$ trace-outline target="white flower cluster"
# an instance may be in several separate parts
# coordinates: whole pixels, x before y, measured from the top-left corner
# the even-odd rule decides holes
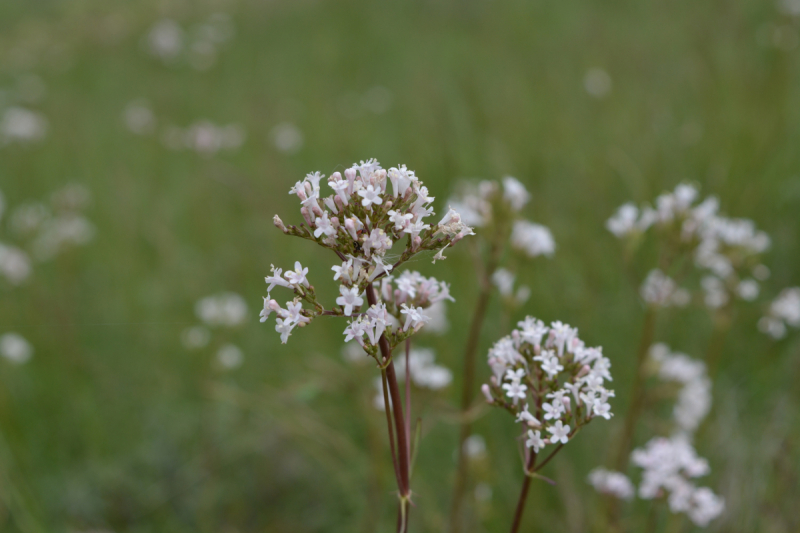
[[[5,111],[0,119],[0,147],[14,142],[23,143],[29,143],[40,141],[45,137],[49,127],[47,119],[40,113],[20,107],[9,107]]]
[[[389,275],[395,268],[417,253],[437,250],[433,260],[443,259],[442,250],[474,232],[453,208],[434,226],[424,220],[434,213],[430,205],[434,199],[413,172],[404,165],[386,170],[373,159],[357,164],[341,173],[336,172],[325,181],[335,194],[322,198],[320,183],[325,177],[318,172],[309,174],[289,191],[301,200],[301,213],[307,224],[287,227],[277,215],[273,223],[285,233],[310,240],[335,252],[342,262],[332,267],[334,281],[340,282],[336,309],[326,310],[317,302],[314,290],[306,278],[307,271],[297,262],[294,270],[282,275],[282,270],[273,268],[273,275],[266,278],[268,293],[260,316],[263,323],[274,310],[278,316],[276,328],[284,344],[294,327],[303,326],[320,313],[353,317],[345,330],[346,341],[355,340],[370,353],[375,353],[379,338],[385,333],[396,343],[417,331],[431,318],[422,311],[430,306],[451,298],[447,284],[414,272],[405,272],[395,277]],[[268,295],[276,285],[292,289],[296,296],[284,309]],[[380,280],[379,294],[382,301],[361,312],[366,299],[364,290]],[[395,263],[387,262],[387,255],[395,243],[406,239],[406,248]],[[303,300],[313,305],[314,309],[302,309]],[[400,324],[395,331],[395,318]]]
[[[172,150],[190,149],[204,156],[211,156],[221,152],[231,152],[239,149],[246,140],[246,131],[240,124],[232,123],[225,125],[218,125],[208,120],[197,120],[186,128],[182,128],[174,125],[166,125],[161,132],[161,140],[165,147]],[[148,101],[144,99],[137,99],[129,103],[125,108],[122,115],[123,120],[128,130],[137,135],[145,136],[154,134],[157,129],[158,120]]]
[[[710,197],[699,203],[695,203],[698,197],[698,190],[693,185],[679,184],[673,192],[663,194],[656,199],[656,207],[646,206],[640,209],[632,203],[624,204],[606,223],[607,229],[619,238],[634,239],[653,227],[670,242],[679,244],[683,250],[692,254],[696,265],[710,273],[702,281],[705,305],[713,309],[724,306],[733,296],[745,300],[753,300],[758,296],[759,288],[757,279],[765,279],[768,275],[768,269],[759,263],[757,258],[770,248],[770,237],[765,233],[757,229],[752,220],[729,218],[718,214],[719,204],[715,197]]]
[[[706,487],[696,487],[691,480],[709,473],[710,469],[706,460],[699,457],[687,439],[681,436],[675,436],[671,438],[657,437],[648,442],[644,448],[638,448],[634,450],[631,457],[633,464],[643,469],[643,475],[639,490],[639,496],[644,499],[651,499],[666,496],[671,511],[675,513],[686,513],[696,525],[704,527],[723,512],[725,507],[724,499]]]
[[[671,352],[668,346],[662,343],[657,343],[652,346],[649,351],[650,358],[658,368],[658,375],[661,380],[675,382],[681,385],[676,404],[673,409],[673,417],[680,434],[690,438],[701,422],[709,413],[712,399],[711,394],[711,382],[707,375],[706,366],[702,361],[693,359],[684,354]]]
[[[666,344],[659,343],[652,346],[649,351],[650,360],[655,364],[660,379],[678,383],[681,387],[673,413],[676,429],[671,438],[658,437],[651,439],[644,449],[635,449],[630,457],[633,464],[644,469],[638,492],[640,498],[647,499],[666,497],[671,511],[675,513],[685,512],[695,524],[703,527],[724,511],[724,500],[708,488],[696,488],[690,479],[709,474],[709,468],[706,460],[698,457],[691,443],[693,434],[710,410],[711,402],[711,382],[707,376],[705,364],[680,353],[672,353]],[[630,496],[619,488],[631,483],[624,474],[597,469],[590,476],[590,482],[598,492],[609,494],[629,500]]]
[[[248,313],[247,305],[243,297],[233,292],[224,292],[205,297],[197,301],[195,305],[195,314],[205,324],[192,326],[184,330],[181,335],[181,340],[185,348],[191,350],[197,350],[205,347],[211,342],[212,334],[208,327],[236,328],[246,321]],[[231,343],[224,343],[219,348],[216,355],[218,364],[225,369],[232,369],[241,365],[243,361],[243,353],[239,347]]]
[[[13,285],[19,285],[29,277],[32,271],[31,256],[40,261],[47,261],[69,248],[87,244],[93,238],[95,231],[94,226],[80,212],[91,203],[91,194],[84,186],[76,184],[70,184],[52,194],[49,206],[39,202],[24,203],[10,212],[7,225],[11,236],[22,242],[23,248],[0,242],[0,273]],[[0,193],[0,218],[4,210],[4,201]]]
[[[691,300],[691,295],[689,291],[683,288],[678,287],[674,280],[666,275],[659,269],[653,269],[648,275],[644,281],[640,289],[640,295],[645,302],[651,305],[662,307],[676,306],[677,307],[683,307],[689,304]]]
[[[604,383],[611,380],[609,359],[602,355],[602,347],[588,348],[578,336],[578,330],[560,322],[554,322],[548,327],[543,322],[528,316],[512,333],[496,342],[489,352],[488,362],[493,374],[489,384],[483,384],[482,391],[489,403],[506,409],[528,430],[526,445],[537,453],[548,444],[565,443],[584,425],[597,416],[608,419],[612,416],[609,398],[614,396],[614,392],[605,388]],[[549,436],[543,438],[541,429],[545,429]]]
[[[598,493],[610,495],[623,500],[629,500],[633,498],[635,494],[635,490],[634,486],[628,477],[619,472],[612,471],[599,467],[592,470],[588,476],[588,481]]]
[[[514,247],[522,251],[532,258],[542,255],[548,257],[552,257],[555,252],[555,242],[551,232],[548,228],[542,225],[523,220],[519,220],[514,223],[511,235],[511,242]]]
[[[185,58],[192,67],[198,70],[206,70],[215,64],[218,56],[218,49],[231,39],[235,32],[230,16],[224,13],[215,13],[209,17],[207,21],[192,28],[187,34],[176,21],[169,19],[162,19],[156,22],[145,37],[144,44],[149,53],[161,60],[166,64],[173,64]]]
[[[800,328],[800,287],[791,287],[783,290],[771,303],[767,314],[761,318],[758,324],[760,330],[765,333],[776,339],[784,338],[787,330],[786,326],[790,326],[796,328]]]
[[[476,227],[486,227],[495,222],[498,217],[512,216],[511,242],[513,247],[532,257],[543,256],[551,257],[555,251],[555,242],[549,229],[545,226],[517,218],[518,214],[532,197],[523,184],[515,178],[508,176],[502,179],[502,186],[496,182],[484,180],[475,185],[467,182],[460,184],[460,194],[450,200],[450,204],[461,213],[465,222]]]
[[[452,382],[453,376],[451,370],[444,366],[435,364],[435,354],[432,349],[419,347],[411,349],[409,353],[409,372],[412,384],[417,387],[432,390],[439,390],[445,388]],[[382,410],[384,409],[384,402],[382,384],[382,378],[379,376],[373,381],[377,392],[373,402],[376,408]],[[396,356],[395,361],[395,369],[399,381],[404,382],[406,371],[406,361],[405,356]]]
[[[234,327],[242,324],[247,319],[247,305],[243,297],[238,294],[231,292],[225,292],[203,298],[196,303],[195,308],[195,312],[198,318],[209,326],[215,326]]]
[[[24,339],[21,335],[12,332],[0,335],[0,355],[15,364],[22,364],[28,361],[33,356],[33,348],[29,342]]]

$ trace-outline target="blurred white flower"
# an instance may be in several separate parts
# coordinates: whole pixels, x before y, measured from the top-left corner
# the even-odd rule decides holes
[[[796,328],[800,328],[800,287],[792,287],[783,290],[775,300],[771,303],[767,314],[759,321],[758,325],[760,330],[765,333],[776,339],[780,339],[786,335],[786,325]]]
[[[666,307],[673,306],[682,307],[690,303],[691,297],[690,293],[685,289],[678,287],[674,281],[658,269],[654,269],[648,275],[644,281],[640,289],[640,294],[642,298],[646,303],[662,307]]]
[[[303,145],[304,139],[302,132],[293,124],[286,121],[275,126],[271,132],[271,137],[274,145],[279,151],[291,154],[295,153],[301,149]]]
[[[48,129],[48,121],[43,115],[20,107],[13,107],[6,109],[0,121],[0,146],[14,141],[23,142],[31,142],[38,141],[44,138]]]
[[[184,47],[184,33],[180,26],[174,20],[165,18],[158,21],[153,25],[146,38],[146,42],[150,53],[165,62],[174,62],[180,55]]]
[[[85,186],[79,183],[71,183],[54,192],[51,196],[51,202],[54,208],[58,211],[62,211],[73,212],[87,208],[91,204],[92,198],[91,191]]]
[[[548,228],[542,225],[523,220],[519,220],[514,223],[511,236],[511,245],[524,252],[530,257],[535,257],[542,255],[551,258],[555,251],[555,243],[552,234]]]
[[[507,201],[514,211],[520,211],[530,199],[530,194],[521,182],[515,178],[510,176],[508,176],[503,178],[502,182],[504,191],[503,194],[504,199]]]
[[[14,285],[18,285],[25,281],[31,274],[31,266],[30,261],[26,253],[16,247],[0,244],[0,274],[4,275],[10,284]]]
[[[147,100],[139,99],[131,102],[126,106],[123,115],[123,119],[126,126],[131,132],[137,135],[145,135],[152,134],[155,130],[156,122],[156,118]]]
[[[20,335],[16,333],[6,333],[0,337],[0,355],[12,362],[16,364],[22,364],[28,361],[33,354],[33,347]]]
[[[218,294],[206,297],[198,301],[195,307],[195,312],[199,319],[210,326],[217,326],[234,327],[243,323],[247,317],[247,305],[244,299],[238,294],[231,292],[224,292]]]
[[[501,295],[506,297],[511,295],[513,291],[513,286],[515,278],[514,274],[503,268],[498,268],[492,276],[492,281]]]
[[[469,457],[475,459],[485,456],[486,452],[486,440],[479,434],[472,434],[463,443],[465,454]]]
[[[598,493],[611,495],[620,499],[629,500],[634,497],[635,491],[633,484],[627,476],[619,472],[610,471],[601,467],[592,470],[588,476],[588,481]]]
[[[181,341],[185,348],[192,350],[202,348],[208,345],[210,338],[210,333],[208,329],[202,326],[194,326],[185,329],[181,335]]]
[[[32,249],[35,257],[41,261],[49,260],[65,249],[74,246],[85,245],[93,239],[95,232],[94,225],[81,215],[67,214],[49,219],[43,223],[37,237],[32,244]]]
[[[228,369],[234,369],[240,367],[243,361],[243,353],[240,348],[235,345],[229,343],[221,346],[217,353],[217,360],[222,367]]]
[[[584,77],[584,87],[588,94],[596,98],[602,98],[606,96],[611,92],[612,86],[612,80],[609,74],[601,68],[596,67],[588,69]]]
[[[26,237],[30,236],[38,231],[43,223],[51,216],[47,207],[43,204],[39,202],[30,202],[18,206],[10,213],[9,220],[9,227],[12,232],[18,236],[22,237]]]

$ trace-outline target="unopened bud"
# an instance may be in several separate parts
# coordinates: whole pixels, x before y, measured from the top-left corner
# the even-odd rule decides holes
[[[323,215],[323,213],[321,209],[317,203],[313,201],[311,208],[312,211],[316,216],[321,218]]]
[[[331,217],[330,221],[332,226],[334,229],[338,229],[340,227],[340,223],[339,218],[334,216],[335,217]]]
[[[282,232],[287,233],[288,231],[286,227],[280,217],[276,214],[273,218],[273,222],[275,226],[281,230]]]
[[[300,211],[304,219],[307,223],[309,226],[314,227],[313,219],[312,218],[307,207],[302,207]]]
[[[488,384],[483,384],[481,388],[481,390],[484,395],[486,399],[487,403],[494,403],[494,399],[492,396],[490,388]]]
[[[577,375],[577,378],[581,378],[587,375],[591,370],[589,366],[588,365],[584,365],[580,370]]]

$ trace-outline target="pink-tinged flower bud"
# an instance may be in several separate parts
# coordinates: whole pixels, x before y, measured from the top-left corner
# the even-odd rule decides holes
[[[397,288],[394,292],[394,298],[396,305],[399,305],[404,304],[407,298],[407,293],[403,292],[398,289]]]
[[[304,189],[298,189],[297,191],[297,195],[301,201],[303,201],[307,200],[308,197]]]
[[[311,207],[311,211],[318,217],[322,217],[323,215],[322,209],[319,206],[316,202],[314,202]]]
[[[282,232],[287,233],[288,231],[286,227],[283,222],[277,214],[273,217],[273,221],[274,225],[282,231]]]
[[[345,226],[345,228],[353,239],[354,241],[358,240],[358,238],[355,226],[354,220],[351,218],[345,220],[344,228]]]
[[[307,207],[302,207],[300,211],[304,219],[310,227],[314,227],[313,219],[309,212],[309,211]]]
[[[347,205],[339,195],[337,194],[338,195],[334,197],[334,201],[336,205],[339,210],[343,210],[345,205]]]
[[[338,214],[338,209],[334,201],[331,197],[327,197],[323,200],[325,204],[333,213]]]
[[[312,195],[314,191],[312,186],[311,183],[310,183],[306,181],[304,184],[304,188],[307,196],[311,196]]]
[[[567,413],[571,412],[571,403],[570,398],[566,396],[562,398],[562,403],[563,403]]]
[[[421,237],[419,236],[415,236],[412,240],[412,251],[416,251],[417,250],[421,247],[422,241]]]
[[[527,421],[528,426],[534,428],[538,428],[542,427],[542,423],[535,419],[533,419]]]
[[[337,172],[332,173],[329,179],[330,182],[330,180],[335,181],[341,181],[342,177],[341,173],[337,171]]]
[[[494,399],[492,396],[490,388],[488,384],[483,384],[481,388],[481,390],[485,397],[487,402],[491,404],[494,403]]]
[[[580,370],[577,375],[577,378],[581,378],[587,375],[591,370],[589,366],[588,365],[584,365]]]
[[[490,377],[490,382],[493,387],[498,387],[498,381],[495,375]]]
[[[386,211],[387,211],[391,210],[393,206],[393,202],[390,200],[388,200],[384,202],[384,207]]]
[[[330,220],[331,224],[334,229],[338,229],[340,227],[340,223],[339,218],[334,216]]]

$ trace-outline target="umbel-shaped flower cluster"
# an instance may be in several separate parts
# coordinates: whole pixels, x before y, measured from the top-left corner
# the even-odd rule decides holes
[[[522,252],[531,258],[541,256],[552,257],[555,252],[555,242],[551,232],[547,227],[521,218],[520,211],[529,201],[531,196],[522,183],[515,178],[508,176],[502,179],[502,185],[495,181],[483,180],[476,184],[468,182],[461,183],[459,194],[450,199],[450,204],[461,213],[464,222],[474,227],[487,228],[498,225],[510,231],[510,235],[501,239],[509,238],[513,248]],[[495,234],[493,230],[488,234]]]
[[[340,284],[336,307],[326,308],[317,299],[316,292],[307,279],[308,270],[297,261],[292,272],[273,267],[271,276],[266,277],[268,292],[260,317],[264,323],[273,311],[277,314],[276,327],[284,344],[295,327],[303,327],[320,314],[352,317],[344,332],[346,341],[355,340],[369,353],[375,357],[380,336],[385,334],[391,349],[420,329],[428,319],[423,310],[431,305],[451,297],[448,285],[433,278],[426,278],[415,272],[405,272],[395,278],[389,274],[418,253],[435,252],[433,260],[444,259],[443,250],[473,232],[452,208],[438,223],[432,224],[425,219],[434,214],[431,205],[434,199],[413,172],[402,165],[385,171],[376,160],[368,160],[341,172],[334,172],[326,181],[320,172],[309,174],[289,190],[299,198],[305,224],[286,226],[276,214],[274,224],[286,234],[310,240],[335,252],[342,264],[332,266],[334,280]],[[292,289],[296,296],[283,307],[269,295],[276,285]],[[380,281],[378,293],[383,301],[365,303],[365,290]],[[333,193],[323,198],[320,183],[325,180]],[[398,242],[403,242],[402,252],[389,255]]]
[[[712,196],[698,203],[698,190],[690,184],[679,184],[672,193],[664,193],[656,198],[655,207],[645,205],[640,209],[632,203],[625,203],[606,223],[606,228],[617,237],[626,240],[630,246],[636,246],[646,232],[655,231],[664,246],[660,268],[666,269],[683,254],[690,254],[698,268],[707,273],[701,284],[704,294],[704,304],[713,309],[726,305],[734,296],[746,300],[753,300],[758,296],[759,288],[758,280],[764,280],[770,272],[760,261],[761,255],[769,249],[771,241],[766,233],[757,229],[752,219],[730,218],[719,214],[719,200]],[[653,271],[642,288],[642,296],[649,304],[658,306],[683,305],[689,302],[689,294],[678,288],[675,282],[660,271]]]
[[[604,383],[611,380],[609,359],[602,355],[602,347],[588,348],[579,337],[577,329],[556,321],[548,327],[543,322],[528,316],[510,335],[501,339],[490,349],[488,362],[493,374],[489,384],[483,385],[482,390],[489,404],[504,408],[514,416],[517,422],[523,424],[527,436],[526,447],[538,453],[549,444],[565,444],[586,424],[598,416],[608,419],[612,416],[609,400],[615,393],[605,388]]]

